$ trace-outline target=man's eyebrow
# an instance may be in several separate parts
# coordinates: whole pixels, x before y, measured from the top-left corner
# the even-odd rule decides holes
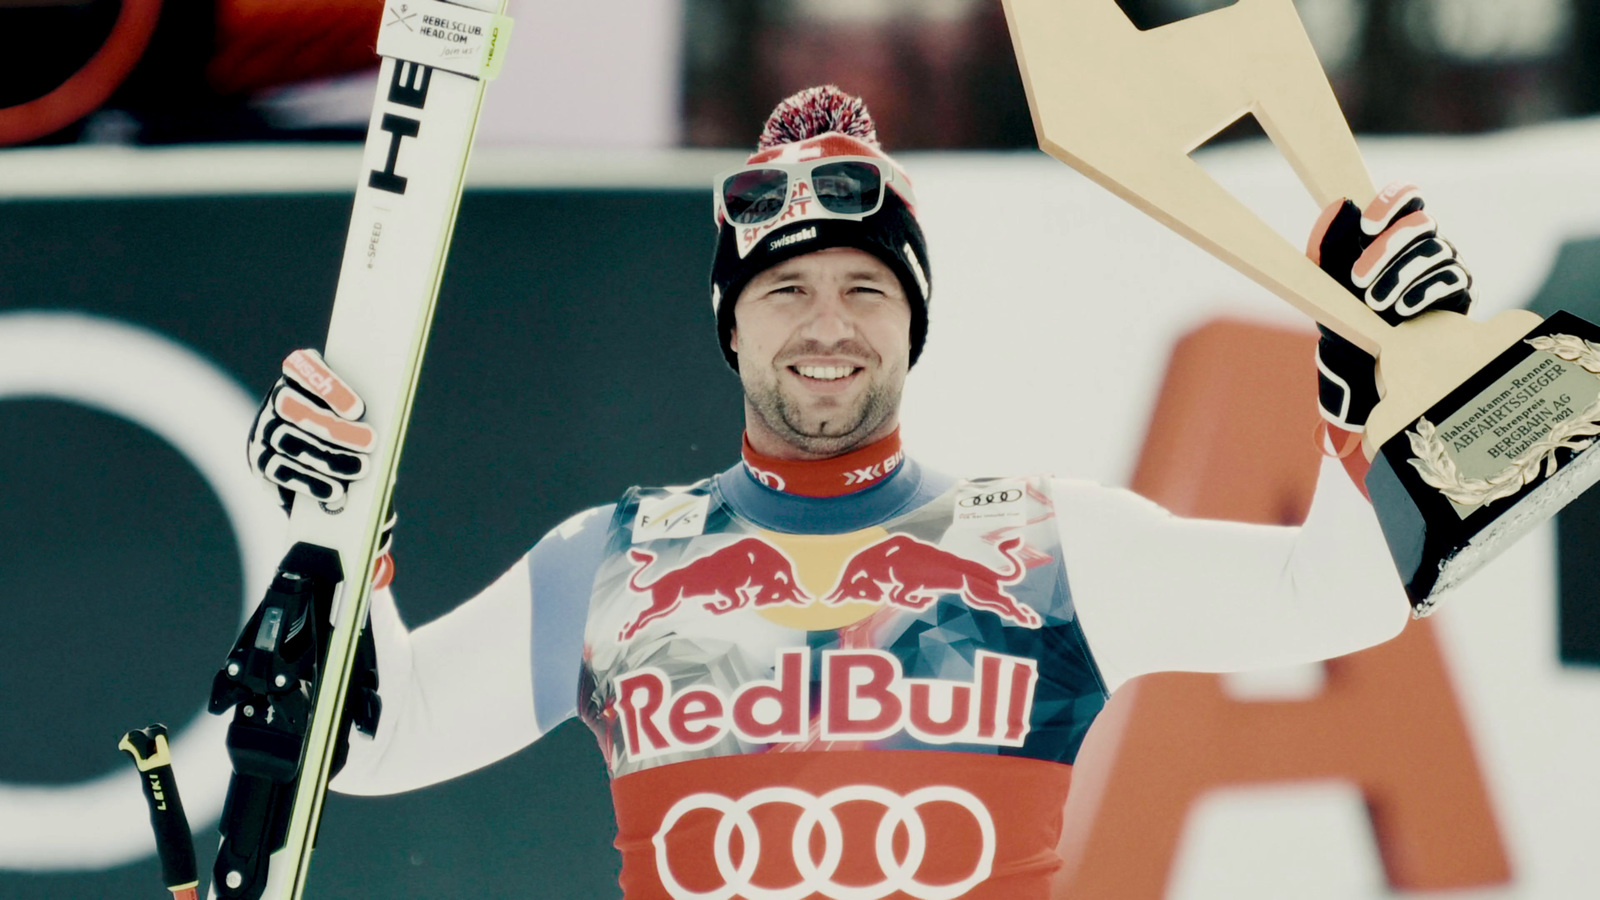
[[[796,280],[802,280],[806,277],[804,271],[798,267],[790,268],[779,268],[775,267],[760,276],[763,282],[769,283]],[[848,271],[843,275],[844,280],[855,281],[890,281],[894,279],[893,274],[875,270],[864,269]]]
[[[764,280],[771,281],[783,281],[800,279],[804,276],[799,268],[775,268],[769,272]]]

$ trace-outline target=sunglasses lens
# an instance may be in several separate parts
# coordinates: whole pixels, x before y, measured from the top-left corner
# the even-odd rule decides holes
[[[769,220],[778,215],[783,208],[787,192],[787,175],[784,171],[775,169],[757,169],[740,172],[726,179],[723,184],[722,195],[726,214],[733,224],[755,224]]]
[[[859,215],[869,214],[877,209],[881,200],[882,184],[881,171],[873,164],[856,161],[818,165],[812,172],[812,186],[818,201],[822,207],[834,213]]]

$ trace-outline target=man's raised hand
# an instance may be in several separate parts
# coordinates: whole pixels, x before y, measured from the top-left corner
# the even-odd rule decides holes
[[[361,398],[329,368],[316,350],[296,350],[283,360],[282,376],[266,396],[249,436],[247,452],[251,467],[264,478],[277,486],[285,508],[291,507],[296,492],[313,497],[329,512],[343,508],[348,484],[366,474],[376,435],[371,427],[358,421],[365,411]]]
[[[1420,192],[1414,185],[1397,182],[1389,185],[1362,211],[1347,199],[1331,205],[1322,212],[1308,243],[1307,256],[1392,326],[1430,310],[1466,313],[1472,301],[1471,277],[1458,260],[1454,246],[1438,236],[1436,222],[1426,213]],[[1378,399],[1374,358],[1324,327],[1316,355],[1319,374],[1319,404],[1322,416],[1330,427],[1359,436]]]

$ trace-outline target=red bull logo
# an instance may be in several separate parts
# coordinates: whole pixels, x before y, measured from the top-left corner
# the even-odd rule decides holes
[[[628,641],[646,625],[677,610],[685,600],[699,599],[707,610],[720,614],[753,605],[759,607],[789,603],[804,604],[813,599],[799,586],[793,562],[781,551],[764,541],[752,537],[743,539],[660,575],[646,584],[640,579],[658,557],[648,551],[632,549],[629,556],[638,566],[629,581],[630,590],[649,597],[649,605],[623,628],[618,637]]]
[[[1016,553],[1023,540],[1015,536],[1000,543],[997,548],[1009,566],[1002,572],[906,534],[897,534],[861,550],[847,562],[834,589],[824,599],[825,603],[836,604],[852,600],[884,604],[922,611],[942,595],[957,594],[972,608],[988,610],[1011,622],[1030,628],[1041,627],[1040,617],[1003,588],[1021,582],[1027,569]]]
[[[849,602],[879,604],[921,612],[942,596],[955,595],[972,608],[990,611],[1006,621],[1029,629],[1042,626],[1040,615],[1005,589],[1022,581],[1026,573],[1020,537],[1011,537],[996,546],[1006,565],[999,570],[906,534],[893,534],[858,551],[845,562],[831,590],[823,596],[822,603],[835,606]],[[649,581],[642,580],[658,556],[640,548],[628,551],[637,567],[629,580],[630,590],[648,598],[647,605],[622,628],[619,638],[627,642],[646,626],[678,610],[686,602],[696,601],[715,615],[749,607],[806,606],[816,600],[800,585],[794,562],[781,550],[760,538],[747,537],[673,569],[657,574]]]
[[[750,681],[730,690],[702,683],[674,691],[670,677],[660,669],[645,666],[615,679],[615,690],[624,746],[633,760],[706,748],[730,735],[750,744],[802,741],[813,722],[824,741],[876,741],[902,733],[929,744],[966,743],[1021,747],[1031,729],[1031,710],[1038,666],[1033,659],[978,650],[974,656],[972,680],[906,677],[898,657],[879,649],[829,650],[822,653],[820,677],[820,714],[813,718],[809,652],[800,649],[779,651],[773,679]]]

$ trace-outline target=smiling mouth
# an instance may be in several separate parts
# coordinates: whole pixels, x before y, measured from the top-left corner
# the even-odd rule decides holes
[[[789,370],[808,380],[824,382],[842,381],[860,371],[862,367],[834,365],[830,366],[797,365],[789,366]]]

